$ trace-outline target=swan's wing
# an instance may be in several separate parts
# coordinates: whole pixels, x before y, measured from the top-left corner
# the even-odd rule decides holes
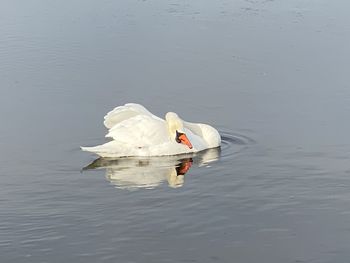
[[[184,122],[184,128],[188,129],[189,130],[194,134],[202,138],[203,138],[203,134],[201,125],[198,123],[192,123],[184,121],[183,124]]]
[[[104,118],[104,124],[106,128],[110,129],[117,124],[123,121],[136,116],[138,115],[142,115],[151,116],[154,118],[159,118],[151,113],[146,108],[139,104],[132,103],[128,103],[123,106],[119,106],[113,109],[112,111],[108,112]]]
[[[198,145],[203,145],[204,149],[217,147],[221,145],[221,138],[219,132],[213,127],[209,125],[201,123],[195,123],[185,122],[184,120],[184,128],[189,130],[190,131],[195,135],[194,139],[198,141]]]
[[[127,119],[116,124],[110,129],[106,137],[110,137],[119,142],[128,144],[128,145],[141,148],[151,146],[162,144],[168,142],[169,138],[165,123],[165,121],[158,118],[159,117],[154,118],[153,116],[143,115],[140,114],[133,117]]]

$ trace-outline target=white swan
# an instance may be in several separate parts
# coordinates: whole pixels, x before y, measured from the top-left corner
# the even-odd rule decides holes
[[[104,124],[108,130],[106,137],[112,138],[113,140],[104,144],[93,147],[81,147],[82,150],[92,152],[102,157],[150,156],[154,156],[173,155],[198,152],[207,149],[219,147],[221,143],[221,137],[216,129],[206,124],[185,122],[176,113],[170,112],[167,113],[164,120],[156,116],[151,113],[140,104],[129,103],[122,106],[117,107],[108,113],[104,118]]]

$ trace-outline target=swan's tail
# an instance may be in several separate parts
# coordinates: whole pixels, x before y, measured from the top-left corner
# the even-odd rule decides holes
[[[80,147],[82,151],[92,152],[93,153],[97,153],[101,151],[102,149],[101,150],[102,146],[101,148],[102,145],[98,145],[100,146],[88,147],[84,147],[82,146]]]
[[[116,157],[127,156],[127,148],[119,142],[115,141],[111,141],[109,142],[101,145],[90,147],[81,147],[80,146],[81,150],[94,153],[102,157]]]

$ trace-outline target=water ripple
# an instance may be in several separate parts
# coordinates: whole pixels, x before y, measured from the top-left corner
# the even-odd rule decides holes
[[[221,146],[221,150],[220,159],[225,160],[229,160],[233,158],[233,156],[234,156],[241,152],[245,149],[250,145],[255,143],[255,141],[251,138],[245,135],[237,133],[234,133],[230,131],[222,131],[220,130],[219,132],[221,136],[222,141]]]

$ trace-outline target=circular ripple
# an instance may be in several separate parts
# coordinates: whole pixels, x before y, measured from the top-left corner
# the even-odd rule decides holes
[[[227,131],[222,131],[218,130],[221,136],[221,159],[227,160],[228,159],[244,150],[249,145],[254,143],[254,140],[244,135]]]

